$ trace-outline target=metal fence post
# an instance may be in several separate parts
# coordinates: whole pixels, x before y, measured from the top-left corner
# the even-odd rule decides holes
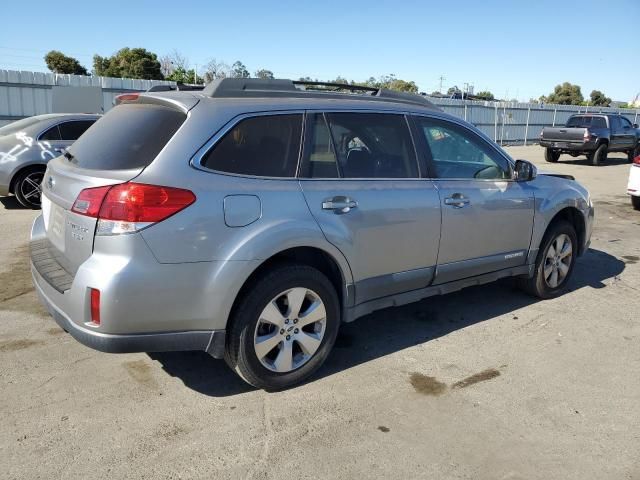
[[[530,116],[531,108],[529,107],[528,106],[526,124],[525,129],[524,146],[527,146],[528,133]]]
[[[638,111],[636,110],[634,119],[634,123],[637,124]]]
[[[498,143],[497,142],[498,134],[498,104],[497,101],[494,105],[495,107],[494,126],[494,142]]]
[[[464,120],[467,121],[467,105],[468,104],[464,103]]]
[[[554,109],[553,121],[552,126],[555,126],[556,118],[557,109]]]

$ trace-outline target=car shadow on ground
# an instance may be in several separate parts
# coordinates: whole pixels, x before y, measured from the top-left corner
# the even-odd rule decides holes
[[[12,210],[19,209],[26,210],[26,208],[20,204],[15,196],[8,196],[6,197],[0,197],[0,202],[4,207],[7,210]]]
[[[614,166],[620,165],[627,164],[631,165],[626,154],[610,154],[606,160],[600,163],[599,167]],[[575,165],[592,166],[592,163],[587,158],[583,156],[575,157],[575,158],[568,155],[562,155],[557,163],[565,163]]]
[[[334,350],[325,364],[309,381],[313,381],[419,344],[425,343],[454,331],[516,311],[540,301],[516,289],[512,280],[506,279],[495,283],[471,288],[443,296],[433,297],[405,306],[385,309],[366,316],[352,323],[342,325]],[[217,397],[234,395],[254,390],[228,368],[224,361],[214,359],[204,352],[149,353],[152,359],[158,361],[168,374],[178,378],[189,388],[206,395]],[[574,273],[566,294],[585,287],[600,289],[606,287],[605,281],[619,275],[625,268],[624,262],[602,251],[590,249],[576,264]]]

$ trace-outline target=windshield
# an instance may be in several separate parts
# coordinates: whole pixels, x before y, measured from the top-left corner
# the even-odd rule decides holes
[[[14,134],[41,121],[41,119],[37,117],[30,117],[23,119],[19,120],[6,125],[0,128],[0,137]]]

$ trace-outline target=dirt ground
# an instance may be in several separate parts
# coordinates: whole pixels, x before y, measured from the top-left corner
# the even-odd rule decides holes
[[[596,224],[590,251],[578,261],[568,293],[552,301],[538,301],[516,290],[506,281],[372,314],[342,328],[335,351],[311,382],[282,393],[267,393],[246,387],[223,363],[200,353],[110,355],[88,350],[59,329],[39,305],[29,277],[27,242],[30,225],[37,212],[20,209],[13,198],[0,198],[0,478],[52,479],[151,478],[274,478],[595,479],[640,479],[640,212],[633,211],[625,191],[629,167],[623,155],[614,155],[603,167],[590,167],[585,160],[562,156],[560,164],[545,164],[540,147],[515,147],[508,150],[516,158],[528,158],[544,169],[570,173],[590,189],[596,204]]]

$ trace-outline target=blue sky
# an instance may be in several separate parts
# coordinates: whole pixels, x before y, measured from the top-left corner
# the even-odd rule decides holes
[[[477,91],[489,89],[497,96],[527,100],[550,92],[556,84],[567,81],[581,85],[585,97],[596,88],[616,100],[628,101],[640,91],[640,58],[636,31],[640,22],[640,0],[579,1],[565,0],[487,0],[362,2],[358,0],[288,1],[204,1],[154,2],[81,2],[32,0],[26,4],[8,1],[0,8],[0,68],[47,71],[42,58],[49,49],[57,49],[77,58],[90,70],[92,54],[109,55],[124,46],[146,48],[160,55],[177,50],[190,59],[192,65],[202,65],[212,58],[230,63],[240,59],[251,72],[265,67],[284,79],[306,76],[328,79],[339,75],[356,80],[392,73],[401,78],[415,81],[423,91],[431,92],[439,87],[439,76],[445,76],[444,87],[472,83]]]

